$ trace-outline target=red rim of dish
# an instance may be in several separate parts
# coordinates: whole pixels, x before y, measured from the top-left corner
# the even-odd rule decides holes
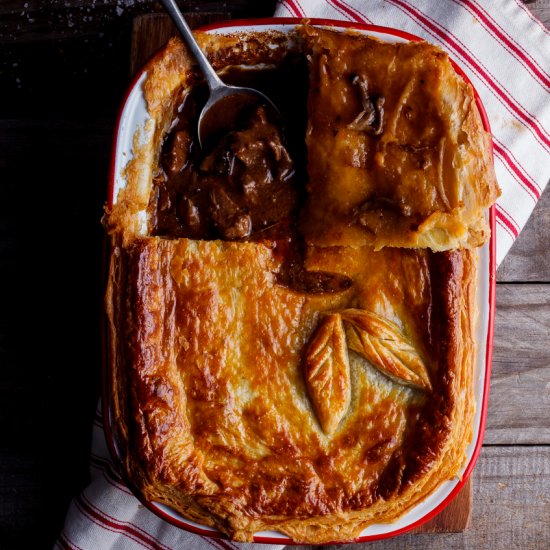
[[[420,526],[439,514],[457,495],[468,479],[476,463],[480,453],[484,436],[492,365],[496,280],[496,241],[495,206],[489,208],[489,222],[491,230],[491,236],[489,244],[489,307],[486,346],[485,377],[482,398],[479,428],[476,443],[470,460],[460,480],[445,499],[421,518],[406,526],[387,533],[361,536],[351,542],[364,542],[380,540],[397,536]],[[423,41],[418,36],[393,28],[367,24],[316,18],[307,19],[301,18],[261,18],[259,19],[227,20],[201,27],[199,31],[208,31],[236,27],[240,30],[244,27],[290,25],[297,25],[307,20],[311,25],[354,29],[364,31],[377,32],[411,41]],[[142,504],[155,514],[172,525],[198,535],[214,538],[227,538],[223,533],[199,527],[173,517],[162,510],[156,504],[145,499],[137,488],[123,475],[124,481]],[[111,428],[110,405],[110,389],[107,355],[107,343],[104,335],[103,348],[103,413],[106,438],[111,456],[115,464],[120,465],[120,458]],[[117,144],[119,131],[124,109],[128,99],[144,72],[143,68],[134,78],[125,95],[115,128],[112,151],[107,203],[113,205]],[[488,117],[477,91],[463,70],[451,58],[451,63],[456,71],[472,88],[484,128],[487,132],[491,133]],[[295,545],[299,544],[285,536],[280,537],[258,536],[254,535],[254,543]],[[336,541],[326,544],[346,544]]]

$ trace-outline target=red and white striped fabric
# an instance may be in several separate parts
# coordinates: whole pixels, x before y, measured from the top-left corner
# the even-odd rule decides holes
[[[100,405],[96,412],[93,429],[90,468],[92,482],[70,505],[64,527],[55,544],[55,549],[72,550],[184,550],[277,550],[285,547],[278,545],[256,544],[237,544],[225,540],[204,537],[187,532],[171,525],[156,516],[141,504],[124,484],[116,473],[106,444],[102,414]]]
[[[486,109],[493,133],[496,176],[503,192],[497,203],[496,211],[497,231],[497,265],[501,262],[524,226],[550,177],[550,32],[517,0],[280,0],[276,10],[276,17],[312,17],[336,19],[398,28],[421,37],[445,49],[469,77],[477,90]]]
[[[497,262],[502,260],[523,227],[550,177],[550,32],[541,25],[518,0],[382,0],[281,0],[276,10],[276,16],[331,18],[398,28],[420,36],[443,47],[466,72],[477,89],[486,108],[493,131],[496,174],[503,192],[497,206]],[[273,545],[236,544],[218,539],[210,539],[188,533],[166,523],[144,508],[124,485],[113,468],[105,442],[101,413],[98,412],[94,428],[91,461],[92,483],[71,503],[64,528],[56,544],[56,548],[85,550],[108,549],[128,550],[142,548],[153,550],[185,549],[202,550],[228,550],[240,548],[270,550],[284,547]]]

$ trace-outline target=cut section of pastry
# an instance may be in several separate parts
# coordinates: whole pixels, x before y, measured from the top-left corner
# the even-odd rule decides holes
[[[486,210],[499,195],[492,162],[491,137],[484,130],[472,89],[455,71],[447,55],[440,49],[425,42],[387,43],[363,36],[305,26],[302,30],[311,58],[310,66],[309,121],[307,134],[309,183],[307,205],[303,214],[301,227],[308,243],[323,246],[361,246],[367,244],[379,249],[385,246],[428,247],[435,251],[477,247],[486,242],[490,234],[485,217]]]

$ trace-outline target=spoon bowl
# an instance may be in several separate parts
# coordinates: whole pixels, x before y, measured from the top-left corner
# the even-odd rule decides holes
[[[269,117],[280,118],[280,113],[270,99],[258,90],[251,88],[226,85],[219,77],[199,46],[191,30],[174,0],[160,0],[173,20],[184,41],[196,60],[209,88],[209,97],[200,115],[198,125],[198,137],[200,145],[203,150],[210,148],[225,135],[236,128],[241,115],[260,105],[264,106]]]
[[[278,110],[267,96],[253,88],[224,85],[211,91],[207,102],[201,111],[198,122],[198,137],[202,150],[210,149],[232,130],[238,127],[240,119],[257,107],[263,106],[270,120],[276,119],[280,116]]]

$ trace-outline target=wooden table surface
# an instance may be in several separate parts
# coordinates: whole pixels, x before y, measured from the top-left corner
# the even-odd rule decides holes
[[[0,549],[50,547],[61,526],[70,499],[88,480],[87,460],[93,414],[100,388],[100,343],[102,229],[99,222],[105,197],[113,130],[117,111],[129,80],[130,27],[133,16],[160,10],[159,5],[147,0],[50,0],[4,0],[0,2],[0,268],[3,291],[0,314]],[[471,529],[459,534],[406,535],[396,539],[355,547],[373,549],[550,548],[550,189],[546,190],[522,234],[498,271],[496,328],[491,392],[485,443],[474,473],[474,508]],[[234,18],[271,15],[275,1],[244,0],[226,1],[190,0],[180,3],[189,12],[226,12]],[[550,23],[550,0],[526,2],[527,7],[549,27]]]

